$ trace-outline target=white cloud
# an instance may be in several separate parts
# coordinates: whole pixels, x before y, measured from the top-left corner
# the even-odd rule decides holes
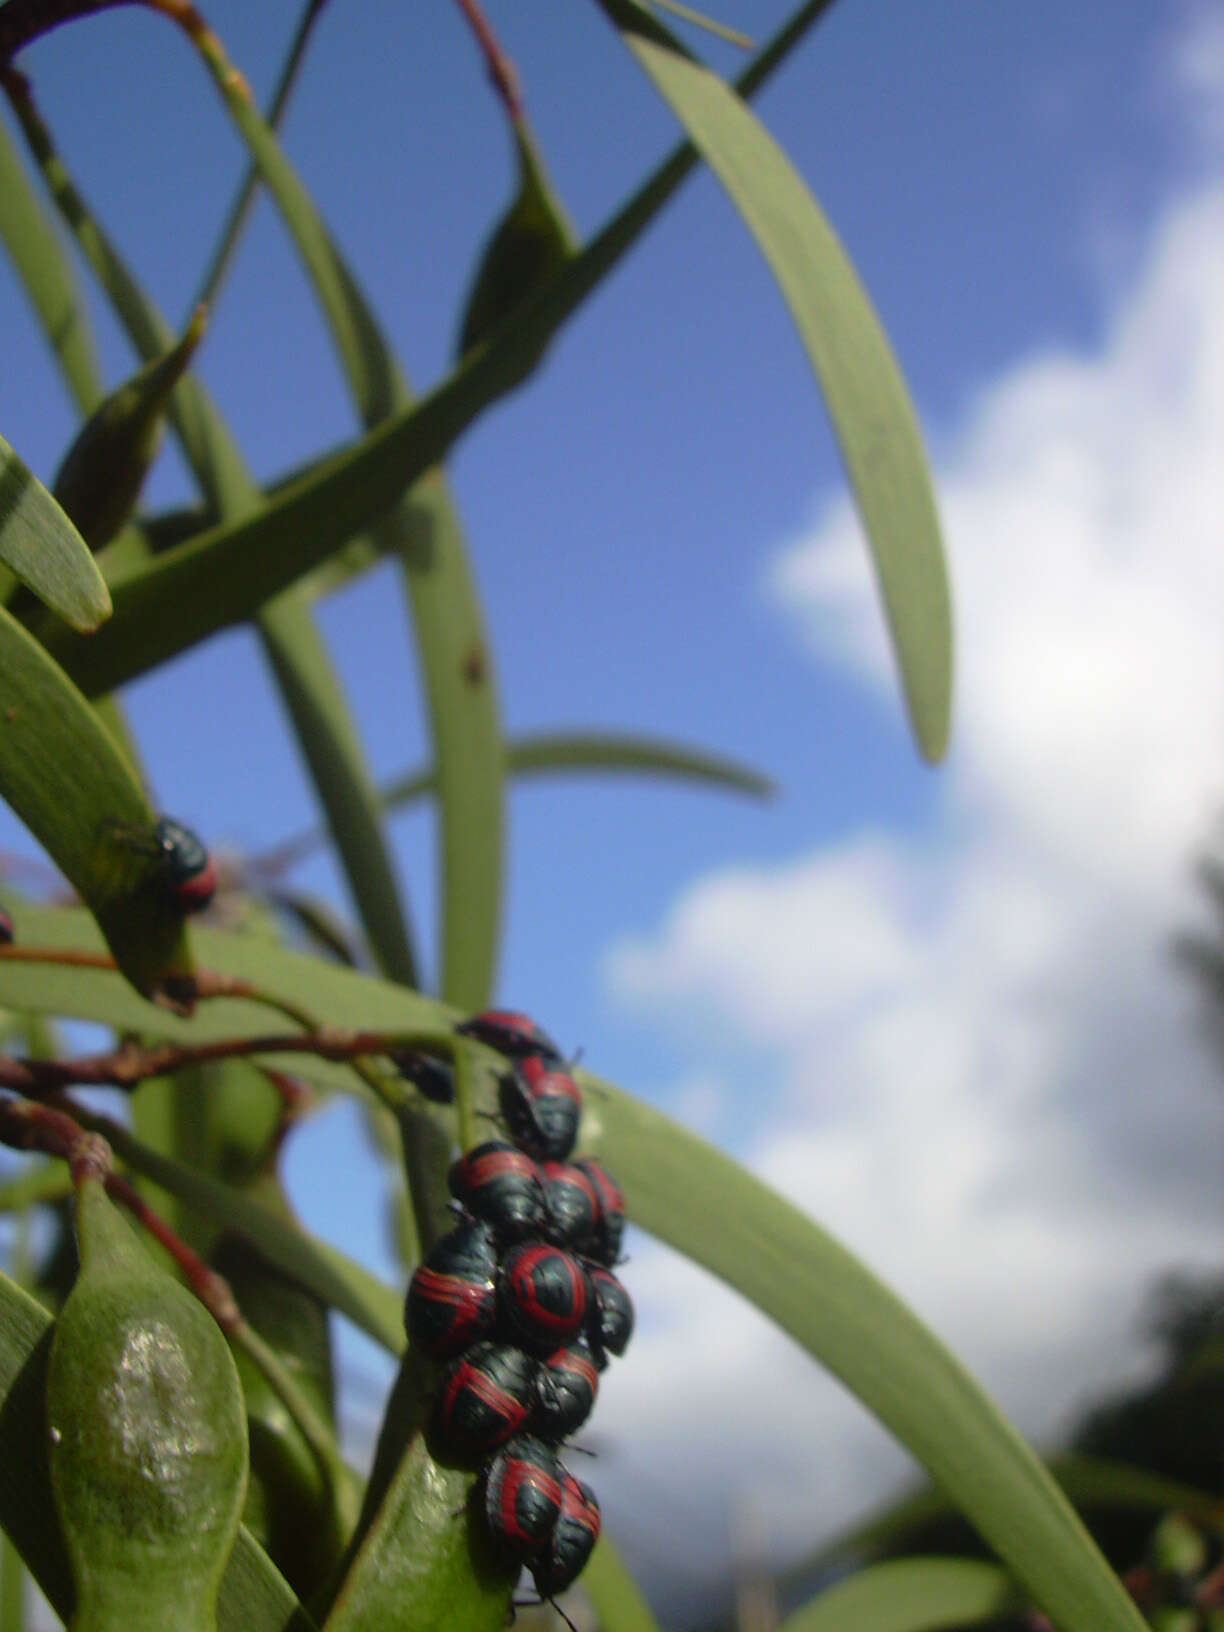
[[[1218,1067],[1194,1032],[1192,995],[1168,958],[1168,936],[1196,910],[1187,866],[1224,792],[1224,188],[1203,187],[1167,213],[1098,353],[1048,355],[1022,362],[975,405],[939,476],[958,604],[959,688],[956,749],[945,775],[945,831],[930,843],[876,832],[778,867],[727,871],[691,888],[656,934],[612,949],[606,975],[619,999],[663,1012],[697,1006],[780,1061],[781,1115],[749,1152],[754,1167],[860,1252],[947,1337],[1031,1433],[1051,1434],[1094,1389],[1140,1363],[1132,1326],[1143,1281],[1171,1264],[1216,1265],[1224,1245],[1218,1178],[1224,1115]],[[649,1254],[634,1263],[634,1285],[649,1312],[640,1358],[608,1387],[607,1428],[694,1472],[670,1497],[694,1522],[683,1544],[716,1557],[726,1541],[722,1490],[768,1493],[779,1547],[836,1527],[898,1472],[877,1434],[746,1306],[672,1259]],[[895,688],[855,521],[839,504],[774,560],[769,587],[781,611],[826,659],[831,649],[871,684]],[[1187,74],[1215,61],[1201,40]],[[683,1395],[657,1384],[683,1374]]]

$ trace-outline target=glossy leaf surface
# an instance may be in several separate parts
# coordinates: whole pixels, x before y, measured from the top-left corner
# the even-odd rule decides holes
[[[938,761],[947,747],[951,702],[952,654],[951,608],[937,515],[922,441],[909,397],[878,319],[838,239],[791,162],[744,103],[721,79],[692,58],[635,0],[599,0],[631,50],[723,184],[760,247],[788,305],[825,396],[872,549],[915,735],[925,757]]]
[[[86,632],[96,629],[111,613],[111,597],[87,544],[68,515],[4,439],[0,437],[0,561],[48,607],[76,629]]]

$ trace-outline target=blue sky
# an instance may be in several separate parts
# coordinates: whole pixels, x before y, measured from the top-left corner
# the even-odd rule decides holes
[[[943,770],[921,767],[908,739],[862,552],[820,398],[759,256],[711,179],[701,176],[558,342],[539,376],[468,434],[451,467],[488,611],[506,720],[512,731],[587,725],[648,729],[744,757],[780,783],[769,805],[638,783],[533,783],[512,798],[510,904],[501,989],[601,1072],[685,1117],[754,1165],[865,1254],[955,1343],[1028,1430],[1049,1434],[1090,1391],[1142,1363],[1133,1325],[1143,1277],[1172,1262],[1218,1262],[1221,1117],[1215,1075],[1164,947],[1195,911],[1187,864],[1220,805],[1224,701],[1219,659],[1224,207],[1218,185],[1224,38],[1218,6],[842,0],[757,103],[841,233],[890,333],[928,434],[949,535],[962,650],[954,746]],[[639,1241],[629,1278],[644,1313],[642,1337],[604,1391],[600,1485],[615,1531],[664,1597],[722,1561],[732,1514],[755,1503],[780,1551],[799,1548],[889,1488],[904,1464],[804,1359],[705,1279]],[[446,368],[464,281],[511,184],[509,143],[459,13],[332,0],[286,129],[286,142],[421,387]],[[173,320],[183,318],[242,160],[184,44],[154,17],[122,8],[40,42],[25,63],[76,178]],[[312,820],[310,799],[252,640],[233,634],[138,684],[129,699],[164,804],[217,842],[257,850]],[[594,7],[490,3],[558,187],[580,231],[591,231],[674,138],[674,126]],[[264,477],[352,433],[339,377],[275,218],[261,208],[203,351],[200,369]],[[420,701],[394,581],[380,574],[329,605],[325,619],[381,775],[421,761]],[[48,478],[72,432],[72,415],[4,267],[0,430]],[[360,1168],[338,1181],[331,1118],[291,1169],[311,1222],[376,1254],[379,1221]],[[296,6],[216,3],[208,14],[259,93],[270,85]],[[424,935],[432,922],[430,823],[422,814],[395,824],[402,867]],[[765,0],[726,18],[764,38],[787,8]],[[149,489],[159,505],[186,491],[170,455]],[[670,1514],[668,1557],[651,1540],[657,1503]],[[102,321],[113,378],[131,362]],[[334,893],[336,877],[322,859],[303,878]],[[691,37],[722,68],[734,54]]]

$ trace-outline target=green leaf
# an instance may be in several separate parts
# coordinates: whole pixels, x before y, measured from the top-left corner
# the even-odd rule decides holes
[[[716,75],[692,58],[635,0],[600,0],[601,6],[723,184],[763,252],[791,312],[826,399],[873,552],[912,723],[922,753],[937,761],[946,751],[951,707],[952,657],[951,609],[934,498],[918,424],[886,337],[841,244],[794,166],[739,97]]]
[[[545,732],[505,741],[505,774],[518,778],[569,772],[575,774],[623,773],[672,776],[760,798],[772,797],[776,790],[773,781],[740,762],[668,741],[622,733],[583,733]],[[432,768],[409,772],[382,786],[381,797],[387,809],[399,808],[436,793],[439,779]],[[294,863],[326,840],[321,829],[296,834],[273,848],[272,855],[281,866]]]
[[[843,1381],[918,1458],[1062,1632],[1141,1632],[1143,1621],[1073,1510],[1037,1457],[956,1359],[899,1299],[826,1232],[730,1159],[660,1114],[584,1073],[591,1137],[626,1190],[629,1217],[738,1289]]]
[[[154,818],[129,764],[95,714],[45,650],[0,607],[0,793],[87,903],[123,973],[142,994],[165,991],[169,977],[191,969],[180,915],[162,875],[159,856],[148,847]]]
[[[373,1512],[368,1515],[336,1599],[324,1623],[324,1632],[420,1632],[421,1628],[461,1629],[465,1632],[496,1632],[504,1625],[514,1580],[519,1572],[494,1558],[484,1522],[469,1494],[474,1486],[471,1474],[440,1466],[430,1456],[420,1432],[411,1438]]]
[[[460,356],[483,341],[571,259],[577,248],[577,239],[548,177],[539,150],[521,118],[512,125],[519,180],[515,198],[487,242],[464,307],[458,346]]]
[[[203,337],[206,313],[199,307],[181,338],[106,397],[89,416],[66,453],[53,484],[54,495],[94,552],[114,538],[131,514],[160,447],[168,401]]]
[[[1221,1513],[1220,1497],[1126,1464],[1064,1452],[1047,1459],[1047,1468],[1076,1509],[1134,1509],[1156,1513],[1175,1509],[1208,1523],[1218,1523]],[[803,1580],[841,1560],[868,1558],[884,1548],[897,1549],[918,1529],[947,1518],[954,1510],[945,1493],[925,1485],[917,1491],[887,1504],[881,1511],[815,1550],[783,1573],[782,1582]]]
[[[600,1539],[581,1577],[581,1585],[595,1607],[601,1632],[660,1632],[659,1626],[642,1592],[627,1570],[609,1537],[605,1533]]]
[[[970,1559],[928,1557],[904,1559],[877,1565],[839,1583],[783,1620],[779,1632],[895,1632],[943,1632],[991,1620],[1022,1607],[1007,1575],[995,1566]]]
[[[417,959],[400,899],[400,890],[384,826],[381,803],[345,695],[305,594],[298,587],[266,604],[259,616],[260,634],[320,798],[362,924],[380,966],[390,977],[415,988],[419,983]]]
[[[16,153],[7,129],[0,125],[0,235],[39,318],[47,340],[54,351],[78,406],[88,413],[103,395],[101,371],[86,310],[70,263]]]
[[[42,1307],[5,1274],[0,1273],[0,1523],[55,1611],[67,1621],[72,1611],[72,1580],[52,1498],[47,1460],[44,1397],[52,1321]],[[245,1530],[240,1530],[223,1579],[218,1611],[218,1632],[313,1632],[313,1625],[279,1573]]]
[[[485,624],[458,516],[441,474],[432,473],[416,487],[400,514],[402,533],[397,547],[411,600],[437,766],[441,821],[441,993],[462,1010],[475,1011],[487,1006],[492,993],[500,935],[503,887],[504,765],[500,718]]]
[[[300,1227],[240,1191],[139,1143],[118,1126],[107,1126],[106,1136],[118,1156],[136,1171],[174,1195],[213,1224],[244,1236],[272,1266],[295,1279],[318,1299],[339,1311],[394,1355],[405,1345],[402,1294],[389,1287],[334,1248],[325,1249]]]
[[[0,561],[45,604],[79,631],[92,631],[111,614],[111,601],[107,587],[84,539],[56,499],[43,486],[4,439],[0,437]]]
[[[110,690],[234,622],[245,620],[263,601],[317,567],[393,504],[442,457],[487,405],[526,376],[539,349],[631,247],[697,162],[696,149],[683,142],[555,279],[529,301],[520,319],[477,350],[425,399],[401,409],[355,444],[314,465],[290,483],[257,515],[240,522],[220,524],[150,565],[129,567],[111,582],[116,616],[87,643],[46,627],[39,633],[88,695]],[[759,89],[826,9],[831,0],[809,0],[765,47],[737,82],[744,95]]]
[[[509,739],[505,745],[507,773],[519,777],[566,772],[578,774],[616,772],[671,775],[762,798],[771,796],[775,790],[773,782],[740,762],[675,743],[626,733],[575,733],[549,732]],[[410,802],[436,790],[436,776],[431,770],[409,773],[383,786],[382,798],[390,809]]]

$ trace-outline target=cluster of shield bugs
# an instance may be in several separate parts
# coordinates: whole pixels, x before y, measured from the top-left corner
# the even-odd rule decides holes
[[[488,1140],[458,1157],[447,1177],[461,1220],[429,1253],[414,1274],[407,1294],[406,1325],[415,1346],[444,1365],[432,1402],[430,1440],[441,1459],[480,1469],[478,1492],[488,1533],[510,1562],[528,1568],[542,1599],[551,1600],[578,1579],[599,1537],[600,1515],[595,1493],[560,1462],[558,1447],[587,1420],[610,1355],[622,1355],[633,1330],[633,1305],[615,1273],[625,1223],[623,1194],[594,1159],[571,1160],[581,1114],[581,1093],[555,1044],[526,1015],[488,1010],[455,1028],[501,1053],[509,1064],[498,1086],[499,1109],[511,1138]],[[399,1066],[431,1098],[443,1098],[442,1068],[410,1055]]]

